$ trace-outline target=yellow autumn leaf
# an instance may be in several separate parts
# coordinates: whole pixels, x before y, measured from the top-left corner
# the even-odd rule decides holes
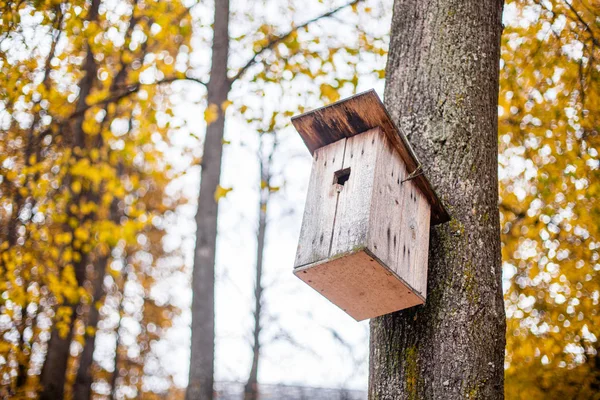
[[[96,332],[96,328],[92,326],[87,326],[86,329],[86,335],[92,337],[90,336],[94,336]]]
[[[1,341],[0,344],[0,353],[2,354],[6,353],[12,349],[12,345],[11,344],[7,342]]]
[[[328,84],[321,84],[320,87],[320,91],[322,96],[326,98],[331,102],[334,102],[340,99],[340,95],[337,89],[332,86]]]
[[[219,116],[219,113],[218,108],[216,104],[210,104],[206,109],[204,113],[204,118],[207,124],[208,125],[209,125],[217,120]]]
[[[226,111],[228,107],[232,104],[232,101],[228,100],[225,100],[221,105],[221,109],[224,113]]]
[[[77,194],[80,193],[82,184],[78,181],[74,181],[73,183],[72,181],[71,187],[72,191]]]
[[[220,185],[218,185],[215,191],[214,196],[215,202],[217,202],[218,203],[220,199],[226,196],[229,192],[233,190],[232,188],[225,188]]]

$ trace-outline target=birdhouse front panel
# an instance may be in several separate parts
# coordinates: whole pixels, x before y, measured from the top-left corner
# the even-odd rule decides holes
[[[407,176],[406,166],[381,129],[376,128],[317,149],[313,156],[313,166],[295,265],[295,274],[356,319],[361,320],[423,303],[425,297],[427,273],[427,255],[429,234],[430,206],[413,182],[405,180]]]
[[[426,296],[428,252],[430,224],[447,222],[449,216],[431,187],[404,135],[397,129],[374,91],[370,91],[293,118],[292,122],[313,155],[313,163],[294,271],[297,276],[357,320],[367,319],[424,303]]]

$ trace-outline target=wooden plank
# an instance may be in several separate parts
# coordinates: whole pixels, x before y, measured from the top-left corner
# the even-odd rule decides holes
[[[342,169],[346,140],[344,139],[319,149],[314,152],[312,170],[307,195],[303,219],[295,262],[295,268],[328,258],[330,248],[337,203],[338,193],[333,181],[334,172]]]
[[[431,209],[427,200],[423,194],[419,190],[415,190],[414,193],[416,197],[417,209],[413,216],[414,217],[409,224],[409,226],[416,226],[416,229],[411,230],[411,236],[415,258],[412,267],[418,272],[413,274],[414,280],[410,282],[414,289],[420,293],[423,298],[426,298],[427,292],[428,254],[430,230],[426,225],[431,219],[430,215]]]
[[[367,248],[379,259],[412,287],[416,291],[424,297],[426,293],[427,273],[427,262],[429,238],[430,207],[427,201],[413,180],[403,181],[408,177],[408,173],[403,161],[386,136],[381,136],[382,144],[378,153],[376,165],[370,214],[368,241]]]
[[[350,172],[348,179],[340,189],[333,236],[332,246],[329,256],[333,256],[351,251],[356,248],[364,248],[367,243],[367,235],[369,227],[369,217],[373,192],[373,186],[377,155],[382,144],[382,138],[386,138],[379,127],[367,132],[348,138],[344,158],[343,169]]]
[[[347,137],[351,137],[379,126],[387,136],[404,161],[409,172],[415,171],[420,164],[406,138],[394,124],[378,96],[374,90],[370,90],[318,109],[293,117],[292,122],[312,154],[319,148]],[[449,221],[449,215],[424,174],[421,174],[414,180],[432,206],[431,219],[432,225]]]
[[[358,321],[379,316],[424,303],[423,299],[409,288],[398,276],[365,251],[361,250],[343,257],[331,259],[293,270],[294,274],[341,309]]]

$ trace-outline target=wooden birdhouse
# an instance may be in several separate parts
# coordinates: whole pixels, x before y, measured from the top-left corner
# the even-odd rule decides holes
[[[430,225],[445,222],[450,218],[430,185],[404,135],[395,127],[377,94],[372,90],[292,118],[292,122],[313,156],[312,170],[295,263],[294,274],[358,321],[367,319],[424,303],[426,298],[429,235]]]

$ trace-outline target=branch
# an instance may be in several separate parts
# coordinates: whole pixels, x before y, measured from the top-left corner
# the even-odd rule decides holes
[[[354,6],[363,0],[354,0],[333,10],[312,19],[294,28],[282,35],[272,38],[266,45],[256,52],[254,54],[250,60],[240,69],[234,77],[230,79],[230,84],[234,82],[238,79],[252,66],[256,64],[258,56],[259,56],[266,51],[271,49],[278,44],[290,37],[294,32],[322,19],[327,18],[348,7]]]
[[[169,77],[146,85],[139,83],[127,86],[123,92],[107,98],[101,101],[92,104],[87,106],[83,109],[76,112],[67,118],[71,119],[78,116],[86,111],[91,108],[98,106],[105,105],[111,103],[116,102],[129,96],[137,92],[144,86],[160,85],[170,83],[181,80],[186,80],[202,84],[206,87],[206,83],[197,78],[185,77]]]
[[[573,6],[574,5],[570,4],[567,0],[565,3],[568,7],[575,15],[580,22],[584,25],[586,29],[589,33],[593,44],[596,46],[600,46],[600,44],[594,35],[594,33],[588,23],[584,20]]]
[[[168,77],[150,84],[146,84],[138,83],[127,86],[123,92],[114,95],[92,104],[87,105],[76,111],[61,121],[57,121],[59,126],[74,119],[83,115],[88,110],[97,106],[103,106],[115,102],[117,102],[136,93],[144,86],[160,85],[170,83],[181,80],[185,80],[198,83],[206,87],[208,85],[198,78],[188,77]],[[52,132],[52,128],[49,128],[40,133],[40,138]]]
[[[504,213],[510,212],[511,213],[515,216],[514,221],[526,219],[527,215],[527,211],[522,211],[515,208],[501,201],[498,205],[500,211]]]

